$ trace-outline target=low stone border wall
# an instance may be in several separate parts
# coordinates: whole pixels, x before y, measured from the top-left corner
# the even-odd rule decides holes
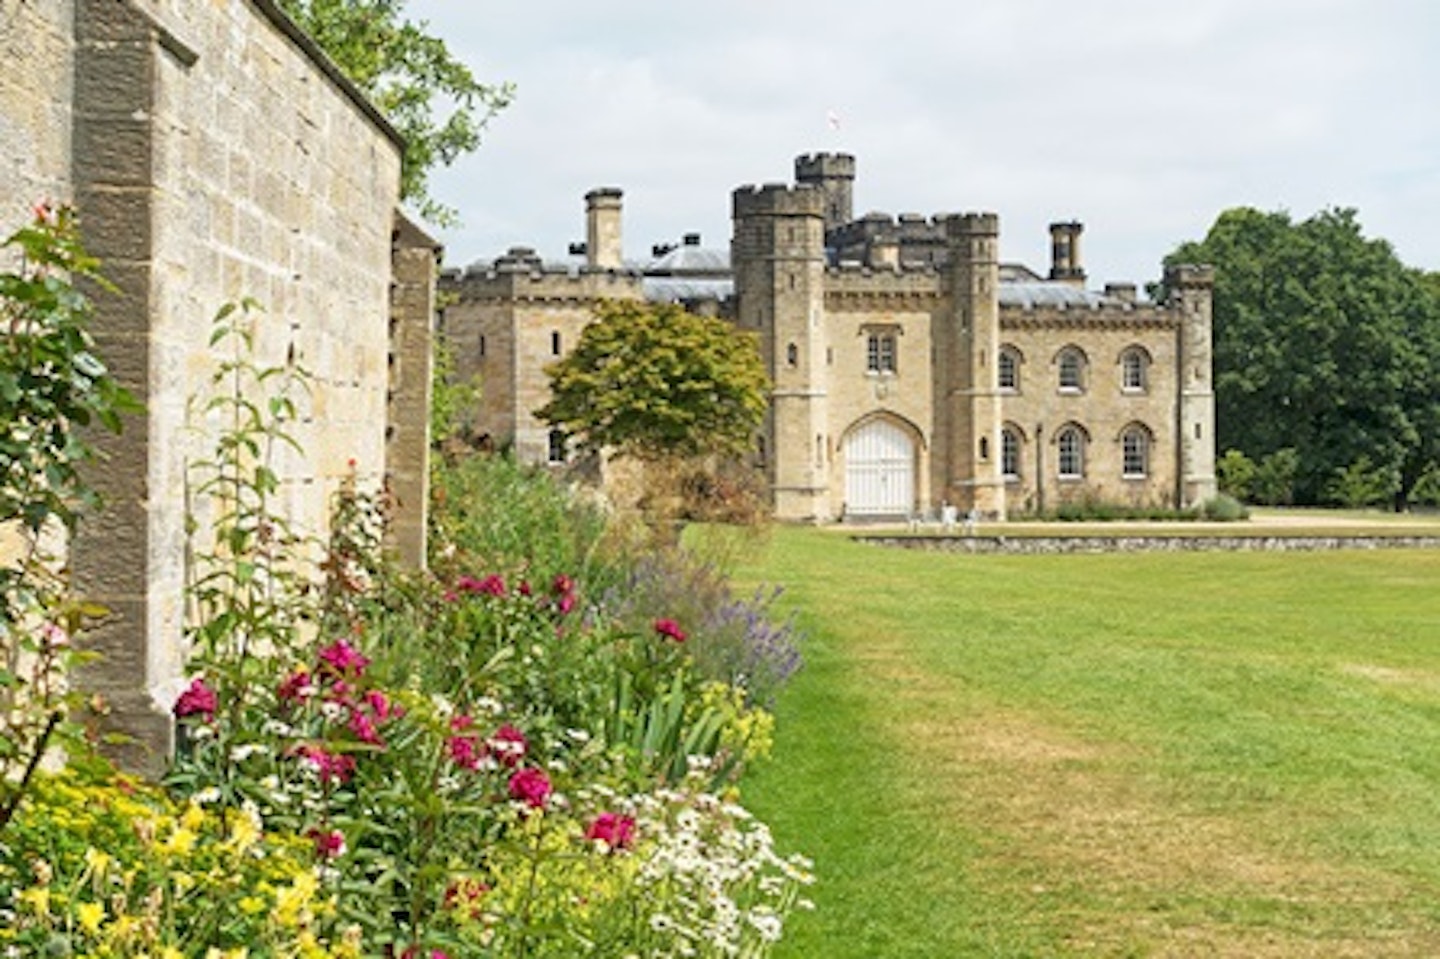
[[[1022,554],[1243,551],[1317,551],[1321,550],[1430,549],[1440,548],[1440,536],[1399,535],[1393,536],[1289,536],[1273,535],[1251,536],[1082,535],[1072,536],[1008,536],[1000,535],[908,536],[889,534],[858,534],[852,537],[857,542],[899,548],[983,554],[999,553]]]

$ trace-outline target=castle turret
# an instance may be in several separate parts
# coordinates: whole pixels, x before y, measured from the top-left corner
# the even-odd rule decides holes
[[[827,233],[853,221],[853,186],[856,174],[856,163],[854,155],[835,153],[818,153],[798,156],[795,161],[795,179],[797,184],[817,187],[824,193],[824,226]]]
[[[1001,468],[1001,405],[996,382],[999,343],[998,264],[998,217],[992,213],[974,213],[951,217],[945,222],[949,255],[948,280],[952,310],[937,329],[937,399],[945,397],[938,409],[936,429],[948,438],[942,481],[943,498],[963,511],[975,510],[989,518],[1004,519],[1006,506]]]
[[[612,187],[603,187],[592,190],[585,196],[587,207],[587,266],[593,269],[620,269],[623,259],[622,236],[622,190]]]
[[[1080,240],[1084,225],[1077,221],[1051,223],[1049,227],[1052,243],[1052,266],[1049,276],[1051,280],[1063,282],[1083,288],[1086,280],[1086,275],[1082,265]]]
[[[762,187],[746,186],[733,191],[732,259],[739,326],[758,333],[763,358],[773,385],[773,396],[765,433],[763,450],[777,518],[819,522],[831,518],[829,494],[830,441],[828,424],[825,326],[823,322],[824,244],[826,193],[807,184],[792,188],[769,183]]]
[[[1180,312],[1177,349],[1177,374],[1179,378],[1178,429],[1177,500],[1181,507],[1196,505],[1216,495],[1215,458],[1215,420],[1212,357],[1212,308],[1214,272],[1211,266],[1176,265],[1167,268],[1165,278],[1168,295],[1167,306]]]

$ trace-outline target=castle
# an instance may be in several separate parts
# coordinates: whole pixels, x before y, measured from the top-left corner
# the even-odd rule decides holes
[[[442,311],[441,327],[456,351],[457,372],[484,382],[476,429],[531,462],[565,463],[566,441],[532,414],[548,399],[546,367],[575,343],[597,300],[609,297],[682,302],[693,310],[721,315],[757,335],[773,387],[771,407],[754,455],[769,481],[776,518],[811,522],[940,514],[945,507],[995,520],[1085,500],[1144,506],[1190,506],[1214,495],[1214,409],[1211,362],[1211,270],[1197,265],[1169,269],[1164,303],[1144,302],[1132,283],[1087,289],[1078,221],[1051,224],[1052,262],[1047,276],[999,259],[999,222],[996,214],[853,216],[854,156],[825,152],[796,159],[794,185],[743,186],[732,194],[733,231],[729,254],[702,248],[694,234],[677,247],[655,247],[650,261],[626,264],[621,253],[622,191],[603,187],[587,194],[587,239],[570,250],[584,261],[545,263],[529,248],[514,248],[492,262],[441,276],[452,303]]]

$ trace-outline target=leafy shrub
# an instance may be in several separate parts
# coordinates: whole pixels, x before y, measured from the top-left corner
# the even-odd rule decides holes
[[[1240,450],[1228,448],[1216,463],[1217,482],[1220,492],[1243,502],[1250,500],[1257,470],[1256,464]]]
[[[1203,519],[1211,521],[1226,522],[1232,522],[1248,519],[1249,515],[1248,509],[1236,498],[1225,493],[1221,493],[1204,501],[1201,505],[1200,511]]]

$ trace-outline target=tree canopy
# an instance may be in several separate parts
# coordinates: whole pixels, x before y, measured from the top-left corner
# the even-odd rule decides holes
[[[1218,448],[1238,450],[1257,461],[1287,449],[1295,450],[1294,497],[1300,503],[1336,502],[1337,490],[1355,490],[1359,473],[1376,474],[1400,506],[1421,476],[1440,460],[1440,289],[1433,278],[1402,264],[1386,241],[1364,237],[1354,209],[1325,210],[1297,224],[1287,213],[1238,208],[1222,212],[1203,241],[1186,243],[1166,258],[1166,263],[1205,262],[1215,265],[1214,352]]]
[[[404,18],[405,0],[279,0],[281,7],[373,101],[407,141],[402,170],[402,194],[426,220],[447,225],[457,218],[454,210],[436,201],[429,193],[428,175],[436,166],[446,166],[478,148],[483,127],[494,114],[508,104],[514,92],[510,85],[478,82],[468,66],[454,57],[443,40],[428,33],[428,24]]]
[[[582,449],[595,453],[604,449],[643,460],[675,459],[712,454],[741,454],[753,448],[755,434],[767,408],[768,383],[754,339],[723,320],[692,315],[676,305],[610,300],[598,308],[596,321],[586,327],[572,353],[547,368],[553,399],[535,415],[577,439]]]

